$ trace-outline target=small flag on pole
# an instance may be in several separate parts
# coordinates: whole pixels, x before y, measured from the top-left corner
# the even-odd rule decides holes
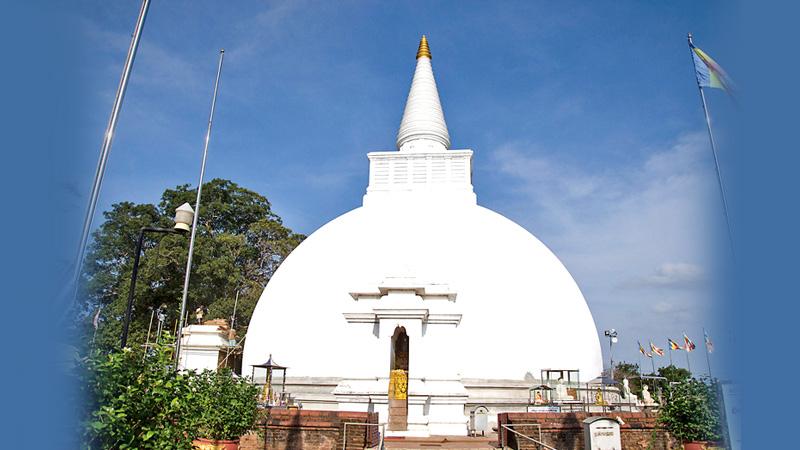
[[[650,346],[653,353],[659,356],[664,356],[664,350],[656,346],[651,342],[650,341]]]
[[[639,349],[640,353],[649,358],[652,358],[652,354],[647,352],[638,340],[637,343],[639,345]]]
[[[668,339],[669,345],[670,345],[670,349],[675,350],[682,350],[683,348],[683,347],[671,339]]]
[[[689,352],[693,351],[696,347],[695,345],[688,336],[684,333],[685,351]]]
[[[705,330],[704,331],[704,337],[706,348],[708,353],[713,353],[714,348],[713,343]]]
[[[721,89],[731,94],[733,90],[733,84],[730,79],[720,65],[715,62],[712,58],[700,49],[690,43],[698,85],[701,87],[707,87]]]

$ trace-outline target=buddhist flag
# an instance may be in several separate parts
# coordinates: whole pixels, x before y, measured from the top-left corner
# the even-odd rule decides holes
[[[671,339],[668,339],[668,340],[670,347],[671,350],[682,350],[683,348],[681,346]]]
[[[639,346],[639,350],[641,354],[647,357],[652,358],[652,354],[648,353],[644,348],[638,340],[637,343]]]
[[[700,49],[696,47],[690,42],[690,46],[692,53],[696,75],[698,86],[703,87],[718,88],[732,94],[733,85],[730,79],[720,65],[715,62],[712,58]]]
[[[664,350],[656,346],[651,342],[650,341],[650,346],[653,353],[659,356],[664,356]]]
[[[713,353],[714,347],[713,348],[713,343],[708,335],[704,329],[704,339],[706,347],[708,353]]]
[[[685,349],[688,353],[689,352],[693,351],[696,347],[695,345],[688,336],[684,333]]]

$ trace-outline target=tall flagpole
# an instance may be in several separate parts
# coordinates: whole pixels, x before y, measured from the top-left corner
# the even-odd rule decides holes
[[[687,369],[691,374],[690,357],[689,359],[690,350],[687,348],[685,348],[687,363]]]
[[[712,378],[709,349],[708,341],[708,337],[705,328],[703,328],[704,342],[704,347],[705,345],[707,363],[708,371],[709,378]]]
[[[669,355],[670,365],[673,365],[672,354],[672,346],[668,339],[667,349],[668,347],[669,351]]]
[[[85,215],[75,268],[73,276],[73,291],[71,300],[72,304],[77,299],[79,282],[86,249],[105,171],[108,157],[110,152],[121,108],[140,41],[145,21],[149,8],[150,0],[143,0],[128,51],[121,78],[118,87],[107,127],[104,136],[88,207]]]
[[[713,156],[715,171],[723,209],[723,214],[725,219],[731,251],[734,251],[732,233],[729,217],[727,199],[721,174],[715,141],[711,125],[710,116],[708,111],[707,104],[703,89],[697,76],[695,76],[700,96],[703,109]],[[688,33],[687,37],[690,50],[693,60],[693,65],[695,64],[694,60],[692,34]]]
[[[206,165],[209,144],[218,91],[220,78],[224,59],[224,49],[221,49],[219,55],[218,68],[215,81],[210,112],[208,121],[207,132],[205,138],[203,154],[198,184],[194,218],[191,232],[182,297],[181,308],[179,318],[180,318],[176,333],[176,350],[175,354],[176,370],[179,370],[183,323],[183,318],[186,312],[186,310],[194,246],[197,228],[198,220],[200,213],[202,187]]]

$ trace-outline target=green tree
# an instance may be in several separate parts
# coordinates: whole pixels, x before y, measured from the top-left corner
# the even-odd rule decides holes
[[[240,336],[244,335],[253,310],[263,288],[286,257],[305,237],[287,228],[273,211],[267,198],[228,180],[214,179],[204,184],[202,205],[199,214],[187,310],[191,312],[201,304],[209,309],[206,318],[231,318],[236,292],[240,294],[236,314],[236,329]],[[186,202],[194,204],[196,190],[186,184],[164,192],[158,205],[123,202],[115,204],[104,215],[105,220],[95,233],[85,262],[83,317],[81,324],[91,336],[92,316],[100,307],[102,320],[94,340],[97,347],[108,349],[117,346],[128,296],[133,259],[140,228],[146,226],[172,227],[175,208]],[[174,331],[180,306],[188,247],[188,236],[148,233],[145,238],[139,269],[129,340],[131,346],[143,344],[155,310],[166,304],[165,330]]]
[[[670,385],[666,391],[666,399],[659,412],[659,422],[665,426],[674,436],[684,441],[712,441],[721,439],[720,407],[716,394],[717,387],[714,381],[691,379],[687,379],[678,383]]]
[[[667,379],[667,382],[681,382],[687,380],[691,377],[691,372],[684,368],[680,368],[673,365],[661,367],[658,370],[658,375]]]

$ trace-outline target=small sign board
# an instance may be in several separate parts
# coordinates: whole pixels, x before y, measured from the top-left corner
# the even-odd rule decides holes
[[[480,432],[481,436],[485,436],[486,432],[491,431],[488,424],[488,416],[489,412],[488,408],[482,406],[478,406],[473,412],[474,422],[474,426],[473,428],[476,433]]]
[[[527,408],[527,412],[553,412],[557,413],[562,411],[559,405],[529,405]]]
[[[588,418],[583,421],[584,433],[585,450],[622,450],[619,423],[614,419],[607,417],[597,416]]]

